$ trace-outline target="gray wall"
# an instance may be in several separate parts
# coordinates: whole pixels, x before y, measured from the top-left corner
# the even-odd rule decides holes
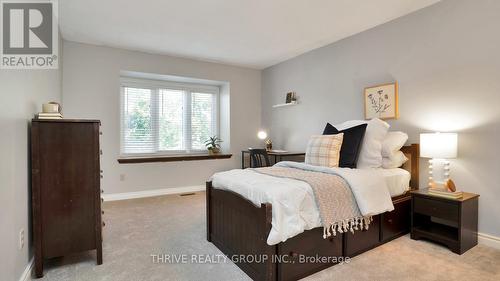
[[[100,162],[105,174],[102,183],[105,193],[118,193],[176,187],[204,185],[205,181],[215,172],[240,167],[240,150],[258,144],[256,134],[261,123],[260,112],[261,71],[167,56],[155,55],[119,49],[82,44],[64,41],[63,101],[65,117],[94,118],[101,120],[103,135],[101,139],[101,145],[104,154]],[[120,148],[119,79],[120,71],[130,71],[179,76],[229,82],[230,92],[229,100],[230,106],[230,137],[232,158],[225,160],[193,161],[161,163],[131,164],[117,164]],[[125,180],[120,182],[120,174],[125,174]],[[228,108],[223,115],[228,116]]]
[[[0,138],[0,247],[0,280],[18,280],[31,258],[31,218],[29,177],[30,173],[28,161],[28,130],[29,122],[36,112],[41,111],[41,104],[50,101],[61,101],[61,67],[57,70],[0,70],[1,99],[0,106],[0,127],[2,131]],[[25,244],[23,249],[18,249],[19,241],[19,232],[22,227],[25,232]]]
[[[500,237],[500,160],[500,131],[500,38],[499,34],[500,20],[500,1],[492,0],[469,1],[465,0],[448,0],[354,36],[310,52],[264,70],[262,100],[263,126],[269,129],[276,147],[294,150],[304,150],[309,135],[321,133],[326,122],[336,123],[351,119],[363,119],[363,103],[362,94],[364,87],[397,80],[400,86],[400,119],[389,121],[393,130],[404,130],[410,135],[410,142],[418,142],[420,132],[433,131],[453,131],[459,133],[459,158],[452,161],[452,177],[460,189],[481,194],[479,231]],[[272,109],[271,105],[284,102],[286,91],[296,91],[299,97],[300,104],[296,106]],[[421,182],[426,185],[427,161],[421,160]]]

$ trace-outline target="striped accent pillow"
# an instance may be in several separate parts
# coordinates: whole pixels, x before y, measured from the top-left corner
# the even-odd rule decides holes
[[[340,155],[340,151],[343,140],[343,133],[332,135],[313,135],[309,140],[306,151],[305,159],[305,163],[310,165],[330,167],[338,167],[339,163]]]

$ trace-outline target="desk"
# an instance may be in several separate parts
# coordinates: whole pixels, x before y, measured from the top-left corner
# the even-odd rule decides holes
[[[274,164],[278,162],[283,161],[283,158],[292,157],[303,157],[305,156],[305,152],[288,152],[290,151],[284,152],[277,152],[272,150],[267,152],[270,158],[271,162],[274,158]],[[246,168],[245,161],[245,154],[251,155],[249,154],[251,153],[247,150],[242,150],[242,169]]]

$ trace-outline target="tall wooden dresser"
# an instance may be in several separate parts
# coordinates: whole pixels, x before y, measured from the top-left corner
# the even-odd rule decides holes
[[[99,138],[100,132],[100,120],[71,120],[67,119],[53,120],[43,120],[33,119],[31,126],[31,159],[33,231],[36,277],[43,277],[43,263],[44,259],[63,256],[68,254],[96,249],[97,264],[102,264],[102,234],[100,177],[101,179]]]

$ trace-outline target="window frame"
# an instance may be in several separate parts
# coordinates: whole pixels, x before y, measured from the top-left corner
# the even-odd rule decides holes
[[[151,157],[156,157],[182,155],[191,155],[208,154],[207,149],[192,149],[191,145],[192,139],[192,133],[191,129],[188,130],[184,129],[191,125],[192,93],[206,93],[213,94],[213,100],[215,104],[212,114],[214,128],[213,129],[215,135],[219,136],[220,124],[220,102],[220,87],[215,85],[210,85],[194,83],[180,82],[160,80],[124,77],[120,77],[120,106],[119,110],[120,114],[120,129],[119,133],[120,143],[120,158]],[[153,126],[154,152],[150,153],[124,153],[125,141],[124,137],[125,135],[124,130],[126,126],[125,122],[124,89],[128,87],[132,88],[147,89],[151,90],[151,113]],[[183,145],[187,145],[186,149],[180,150],[159,150],[159,125],[157,121],[159,118],[159,93],[161,89],[170,90],[177,90],[184,91],[183,127],[184,141]]]

